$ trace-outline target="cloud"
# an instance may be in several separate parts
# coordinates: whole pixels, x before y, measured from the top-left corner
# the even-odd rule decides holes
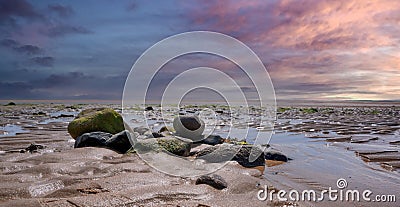
[[[17,52],[29,55],[36,55],[42,52],[42,50],[40,47],[33,45],[27,44],[29,45],[22,45],[18,42],[16,40],[10,39],[4,39],[0,41],[0,45],[6,48],[10,48]]]
[[[0,45],[6,47],[14,48],[15,47],[19,44],[18,42],[12,39],[4,39],[0,41]]]
[[[131,11],[136,10],[138,6],[137,3],[133,2],[131,3],[126,7],[127,11]]]
[[[33,55],[38,54],[42,51],[41,50],[38,46],[30,45],[25,45],[15,48],[18,52],[24,53],[29,55]]]
[[[57,37],[64,36],[70,34],[88,34],[93,33],[93,32],[84,27],[80,26],[76,26],[64,24],[59,24],[46,28],[48,29],[42,32],[50,37]]]
[[[70,72],[60,73],[55,73],[25,82],[5,83],[0,82],[0,86],[7,86],[5,90],[12,90],[13,85],[20,92],[13,95],[10,93],[0,93],[0,99],[10,98],[10,97],[22,99],[26,98],[27,96],[32,97],[36,97],[51,99],[95,99],[112,100],[121,99],[122,95],[122,90],[125,78],[125,76],[123,75],[99,76],[89,75],[83,72],[75,71]],[[2,92],[1,88],[0,92]]]
[[[4,82],[0,81],[0,98],[3,99],[15,98],[17,97],[23,99],[35,98],[35,96],[36,95],[32,94],[31,88],[32,90],[32,85],[28,83],[23,81],[17,82]]]
[[[15,17],[20,17],[28,19],[41,19],[44,17],[36,11],[31,4],[24,0],[11,0],[13,1],[5,0],[0,0],[0,23],[11,23],[15,22]]]
[[[316,98],[327,97],[335,93],[345,95],[349,98],[386,98],[396,90],[400,95],[399,84],[400,78],[397,74],[400,69],[400,39],[398,35],[400,31],[400,2],[387,0],[377,1],[347,0],[332,1],[324,0],[301,0],[251,1],[240,0],[227,2],[209,1],[196,4],[182,2],[188,9],[187,15],[190,21],[189,26],[196,30],[211,30],[224,33],[235,37],[247,44],[258,54],[266,65],[276,88],[278,97],[297,97]]]
[[[52,74],[42,81],[40,85],[46,87],[65,86],[65,85],[80,81],[82,81],[90,77],[85,75],[83,72],[67,72],[69,73],[61,74]]]
[[[65,6],[60,4],[52,4],[48,5],[48,7],[49,10],[54,12],[58,14],[60,17],[65,18],[70,16],[74,13],[73,9],[69,6]]]
[[[395,41],[386,33],[382,23],[394,25],[400,18],[400,2],[396,1],[377,1],[371,2],[355,0],[343,0],[334,2],[325,0],[284,0],[271,2],[257,1],[209,2],[203,4],[201,9],[189,12],[189,16],[194,23],[195,27],[200,24],[209,29],[224,32],[235,36],[243,41],[253,41],[261,43],[267,43],[278,48],[283,47],[301,49],[311,49],[315,50],[356,47],[369,47],[394,45]],[[386,19],[392,19],[387,22]]]
[[[324,98],[335,97],[383,99],[400,96],[400,35],[400,2],[388,0],[375,1],[349,0],[330,1],[326,0],[289,0],[255,1],[240,0],[230,1],[180,1],[176,4],[162,2],[158,6],[145,2],[122,3],[111,7],[109,1],[101,1],[95,4],[68,2],[69,5],[54,3],[37,3],[33,1],[0,1],[0,15],[0,52],[3,58],[0,62],[2,68],[6,68],[9,74],[20,68],[34,69],[38,72],[26,74],[19,79],[15,76],[8,75],[10,80],[3,82],[9,89],[13,83],[22,88],[24,82],[32,88],[32,94],[49,94],[53,97],[71,98],[120,97],[124,83],[126,73],[135,58],[153,43],[167,36],[181,32],[195,30],[208,30],[225,33],[242,41],[257,53],[266,66],[274,84],[278,98]],[[254,93],[251,85],[234,63],[216,58],[193,56],[171,61],[156,78],[150,95],[158,95],[169,81],[177,74],[195,66],[208,66],[220,69],[239,82],[243,90],[249,93]],[[54,66],[57,58],[57,66],[52,71],[39,69]],[[90,34],[96,31],[95,35],[75,37],[79,34]],[[100,11],[96,13],[82,13],[91,9]]]
[[[32,61],[41,66],[48,67],[52,67],[54,63],[54,58],[49,56],[44,56],[46,57],[35,57],[31,59]]]

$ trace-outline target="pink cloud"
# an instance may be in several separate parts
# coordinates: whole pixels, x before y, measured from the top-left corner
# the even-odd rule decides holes
[[[203,2],[199,5],[185,5],[191,9],[188,15],[194,24],[193,29],[203,29],[212,30],[232,35],[250,46],[269,67],[269,71],[278,92],[278,97],[293,92],[304,93],[304,98],[335,97],[335,95],[352,98],[371,98],[392,99],[394,94],[400,99],[399,73],[400,69],[400,39],[398,35],[400,31],[400,1],[383,0],[379,1],[347,0],[334,1],[322,0],[282,0],[269,2],[263,1],[211,1]]]

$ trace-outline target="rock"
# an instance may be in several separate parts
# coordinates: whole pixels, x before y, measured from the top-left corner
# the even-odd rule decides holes
[[[14,102],[10,102],[5,105],[6,106],[15,106],[17,104]]]
[[[238,146],[230,144],[223,144],[221,145],[215,146],[211,146],[201,149],[195,154],[197,159],[202,159],[208,162],[213,163],[219,163],[228,161],[232,160],[235,155],[238,151],[239,150]]]
[[[163,126],[163,128],[162,126],[158,132],[160,134],[164,136],[169,136],[175,133],[175,129],[172,127],[167,126]]]
[[[228,185],[226,181],[220,176],[216,174],[213,174],[209,175],[204,175],[200,177],[197,179],[195,184],[197,185],[202,184],[206,184],[211,186],[215,188],[216,189],[221,190],[225,188],[227,188]]]
[[[200,143],[212,145],[223,144],[225,139],[218,135],[209,135],[208,137],[200,141]]]
[[[22,152],[24,152],[27,151],[31,153],[36,152],[37,152],[37,150],[46,148],[45,147],[45,146],[38,144],[32,143],[31,145],[24,149],[26,150]]]
[[[150,134],[151,132],[151,130],[147,128],[143,127],[136,127],[132,130],[135,132],[139,133],[139,135],[141,135]]]
[[[103,132],[91,132],[89,133],[85,133],[83,134],[77,138],[76,139],[74,146],[74,148],[91,147],[106,147],[106,143],[113,135],[109,133]]]
[[[243,145],[239,151],[235,156],[233,159],[233,160],[238,162],[241,165],[245,167],[250,167],[265,166],[264,152],[261,151],[257,146],[251,145]],[[252,149],[256,150],[255,153],[259,156],[252,162],[249,161],[250,154]]]
[[[255,167],[260,166],[264,167],[265,165],[264,153],[258,147],[251,145],[241,145],[224,144],[216,146],[211,146],[207,148],[203,149],[196,153],[196,157],[202,159],[206,160],[208,162],[223,162],[227,161],[232,160],[237,162],[244,167]],[[255,147],[256,153],[260,155],[252,162],[249,161],[250,152],[253,147]]]
[[[151,151],[158,152],[163,149],[173,154],[180,156],[188,156],[190,152],[191,147],[190,143],[184,142],[176,138],[172,137],[163,137],[159,138],[151,138],[140,140],[136,143],[134,147],[137,152],[142,153],[146,153]]]
[[[202,137],[203,136],[201,136],[205,128],[205,123],[196,116],[179,116],[174,119],[173,124],[174,129],[176,130],[176,134],[183,137],[191,139],[194,141],[200,141]]]
[[[279,152],[271,151],[267,151],[269,152],[264,152],[265,156],[266,161],[267,160],[271,160],[280,161],[287,162],[289,159],[283,154]]]
[[[154,110],[152,106],[149,106],[145,108],[145,111],[153,111]]]
[[[34,112],[33,115],[37,116],[35,115],[40,116],[48,115],[44,112],[40,111],[38,112]]]
[[[114,135],[105,142],[105,146],[108,148],[113,150],[119,153],[125,153],[130,149],[132,148],[132,145],[130,141],[132,139],[131,136],[130,132],[126,130],[123,131]]]
[[[165,137],[164,135],[156,132],[152,132],[152,135],[154,138]]]
[[[188,156],[190,152],[191,147],[190,143],[184,142],[176,138],[172,138],[167,137],[163,138],[158,138],[157,140],[159,145],[169,152],[176,155],[181,156]]]
[[[163,128],[162,126],[158,132],[159,133],[167,132],[171,132],[174,133],[175,131],[176,130],[172,127],[168,126],[163,126]]]
[[[119,114],[112,109],[108,108],[100,108],[98,109],[90,109],[82,111],[74,120],[69,123],[68,128],[69,133],[74,139],[81,135],[85,133],[92,132],[100,131],[109,133],[114,134],[123,131],[124,127],[123,120],[120,114]]]
[[[72,114],[61,114],[56,118],[61,118],[74,117],[74,115]]]

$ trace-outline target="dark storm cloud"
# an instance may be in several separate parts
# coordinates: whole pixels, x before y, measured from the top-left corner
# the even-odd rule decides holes
[[[31,4],[24,0],[0,0],[0,22],[13,22],[15,21],[14,17],[21,17],[33,19],[42,19],[43,17],[42,15],[37,12]]]
[[[18,93],[18,97],[25,98],[21,94],[25,93],[30,96],[34,95],[50,99],[103,99],[112,100],[121,99],[122,95],[122,90],[125,78],[125,75],[103,76],[95,76],[86,74],[78,71],[72,72],[56,73],[46,76],[24,83],[3,83],[3,85],[10,89],[15,86],[19,88],[20,93]],[[0,97],[4,99],[6,94],[0,94]]]
[[[48,9],[56,13],[61,17],[63,17],[63,18],[71,16],[74,12],[72,8],[70,6],[66,6],[59,4],[50,4],[49,6],[48,4]]]
[[[55,59],[54,58],[49,56],[44,56],[46,57],[35,57],[31,59],[32,61],[41,66],[48,67],[52,67],[54,63]]]

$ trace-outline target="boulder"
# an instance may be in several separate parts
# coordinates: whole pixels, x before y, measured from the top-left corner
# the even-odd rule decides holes
[[[169,132],[174,132],[175,131],[172,127],[166,126],[162,126],[164,127],[161,127],[159,131],[158,132],[158,133]]]
[[[279,152],[273,151],[266,151],[268,152],[264,152],[265,156],[266,161],[267,160],[271,160],[287,162],[289,159],[288,157],[283,154]]]
[[[155,132],[152,132],[153,139],[154,138],[165,137],[163,134]]]
[[[196,116],[179,116],[175,118],[173,122],[173,126],[176,131],[176,134],[182,137],[188,138],[194,141],[199,141],[203,138],[202,134],[205,128],[205,123]]]
[[[235,155],[238,151],[239,149],[236,145],[228,144],[223,144],[221,145],[215,146],[211,146],[201,149],[195,154],[197,159],[202,159],[208,162],[213,163],[219,163],[228,161],[232,160]]]
[[[161,127],[159,131],[158,132],[158,133],[163,135],[166,136],[174,134],[176,132],[174,128],[169,126],[164,126],[162,127]]]
[[[17,104],[14,102],[10,102],[5,105],[6,106],[15,106]]]
[[[153,151],[154,152],[160,152],[161,150],[165,150],[173,154],[180,156],[188,156],[190,151],[191,147],[190,143],[188,143],[174,137],[161,137],[159,138],[151,138],[139,140],[138,141],[135,145],[134,148],[138,153],[145,153]]]
[[[145,109],[145,111],[153,111],[154,110],[152,106],[147,106]]]
[[[68,131],[71,136],[75,139],[79,136],[85,133],[99,131],[115,134],[124,130],[124,126],[122,116],[112,109],[108,108],[98,108],[96,109],[90,109],[82,111],[74,120],[69,123],[68,127]]]
[[[209,135],[208,137],[200,141],[200,143],[204,144],[215,145],[224,143],[224,141],[225,139],[218,135]]]
[[[238,162],[241,165],[245,167],[250,167],[265,166],[264,152],[259,148],[257,146],[251,145],[243,145],[233,159],[233,160]],[[249,158],[251,154],[250,154],[252,150],[255,150],[255,154],[259,155],[258,156],[254,161],[250,162]]]
[[[197,179],[195,184],[197,185],[202,184],[206,184],[211,186],[215,188],[216,189],[221,190],[225,188],[227,188],[228,185],[226,181],[220,176],[216,174],[213,174],[209,175],[204,175],[200,177]]]
[[[126,130],[116,134],[111,137],[105,142],[105,146],[108,148],[113,150],[119,153],[125,153],[130,149],[132,148],[132,145],[130,140],[132,140],[130,132]]]
[[[85,133],[76,138],[74,146],[74,148],[91,147],[106,147],[106,143],[108,139],[110,139],[113,135],[109,133],[103,132],[91,132],[89,133]]]
[[[196,157],[202,159],[206,160],[208,162],[223,162],[231,160],[238,162],[242,166],[250,168],[250,167],[265,166],[264,153],[257,146],[251,145],[241,145],[224,144],[216,146],[211,146],[207,148],[203,149],[196,153]],[[254,147],[258,156],[254,161],[250,162],[249,158],[251,151]]]

